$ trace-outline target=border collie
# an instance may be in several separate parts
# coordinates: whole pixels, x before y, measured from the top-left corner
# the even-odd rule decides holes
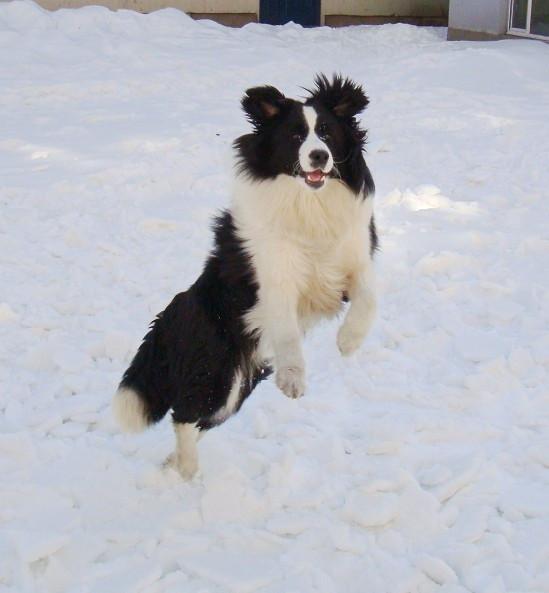
[[[232,205],[214,221],[214,247],[199,278],[187,291],[180,293],[154,321],[122,379],[113,403],[116,417],[124,429],[137,432],[158,421],[172,408],[177,447],[166,461],[188,480],[198,469],[196,442],[200,432],[215,427],[237,411],[259,382],[274,371],[276,384],[285,395],[295,399],[305,394],[305,365],[301,343],[303,334],[320,319],[334,317],[347,299],[351,302],[336,338],[342,355],[349,355],[359,347],[373,322],[376,304],[372,257],[378,244],[373,214],[374,182],[362,154],[366,135],[355,118],[369,103],[361,87],[347,78],[318,76],[305,102],[289,99],[271,85],[247,89],[241,104],[254,130],[233,142],[238,161]]]

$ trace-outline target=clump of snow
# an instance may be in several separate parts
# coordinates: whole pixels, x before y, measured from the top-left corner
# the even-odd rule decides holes
[[[29,1],[0,2],[0,204],[0,501],[0,590],[4,592],[198,592],[450,593],[548,590],[549,386],[548,166],[549,46],[533,41],[445,42],[445,30],[398,25],[304,30],[297,26],[226,28],[210,22],[196,22],[174,9],[145,15],[96,7],[48,12]],[[121,435],[111,418],[110,403],[122,373],[154,314],[194,280],[210,247],[209,218],[230,199],[230,142],[249,128],[238,106],[244,89],[267,82],[296,97],[318,72],[342,72],[363,83],[372,102],[361,119],[369,131],[368,160],[377,185],[376,209],[382,248],[377,257],[381,295],[378,320],[364,347],[351,359],[340,359],[335,343],[337,322],[323,325],[306,339],[309,388],[305,398],[290,402],[269,381],[260,386],[238,415],[200,440],[201,474],[189,484],[161,464],[174,443],[168,420],[140,435]]]

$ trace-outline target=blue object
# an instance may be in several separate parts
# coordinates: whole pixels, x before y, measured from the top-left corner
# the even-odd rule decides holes
[[[281,25],[292,21],[305,27],[312,27],[320,25],[320,0],[260,0],[260,22],[266,24]]]

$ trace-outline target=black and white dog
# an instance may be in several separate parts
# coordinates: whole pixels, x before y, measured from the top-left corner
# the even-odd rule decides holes
[[[114,411],[123,429],[137,432],[160,420],[172,408],[177,447],[167,461],[188,479],[198,470],[196,442],[200,432],[219,424],[238,410],[257,384],[274,370],[276,384],[289,398],[301,397],[305,390],[305,366],[301,343],[304,332],[320,319],[338,314],[345,299],[351,303],[337,336],[338,349],[346,356],[358,349],[373,321],[376,304],[372,257],[378,243],[373,215],[374,182],[362,154],[366,135],[355,118],[369,103],[361,87],[350,80],[335,76],[331,82],[321,74],[305,103],[288,98],[271,85],[247,89],[241,104],[254,130],[234,141],[238,162],[232,206],[214,221],[215,243],[201,275],[187,291],[179,294],[155,320],[124,376],[114,400]]]

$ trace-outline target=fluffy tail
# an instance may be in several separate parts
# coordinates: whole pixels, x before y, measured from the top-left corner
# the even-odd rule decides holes
[[[112,402],[113,413],[120,427],[126,432],[140,432],[144,430],[150,425],[162,419],[168,411],[172,405],[166,347],[163,332],[162,313],[153,323],[149,332],[145,337],[132,362],[126,371]]]
[[[115,418],[121,429],[125,432],[142,432],[151,424],[145,400],[140,393],[129,387],[125,387],[121,385],[115,395],[112,404],[113,413]]]

